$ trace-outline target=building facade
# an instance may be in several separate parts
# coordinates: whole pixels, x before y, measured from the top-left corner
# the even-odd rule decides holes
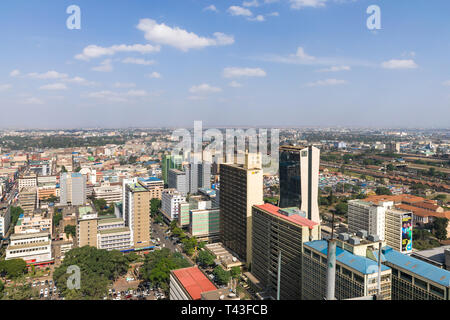
[[[318,184],[319,176],[320,150],[313,146],[304,147],[286,146],[281,146],[279,153],[280,200],[280,207],[298,207],[303,211],[307,213],[307,218],[319,224],[320,220],[318,202]]]

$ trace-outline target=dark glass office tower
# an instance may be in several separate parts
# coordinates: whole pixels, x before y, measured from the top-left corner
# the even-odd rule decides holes
[[[279,167],[280,189],[280,208],[295,207],[300,208],[301,202],[300,193],[301,195],[300,166],[300,149],[285,146],[281,146],[279,154]]]
[[[320,150],[313,146],[300,147],[296,146],[281,146],[279,154],[280,156],[279,164],[280,186],[280,208],[297,207],[301,210],[307,213],[307,218],[315,222],[320,222],[318,203],[318,184],[320,156]]]

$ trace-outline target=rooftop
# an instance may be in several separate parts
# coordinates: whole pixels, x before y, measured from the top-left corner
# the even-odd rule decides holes
[[[445,270],[420,260],[404,254],[394,250],[391,247],[387,246],[382,249],[382,262],[386,261],[400,268],[405,269],[413,273],[446,287],[450,287],[450,271]]]
[[[378,267],[377,262],[365,257],[355,255],[336,246],[336,260],[340,263],[346,265],[346,266],[363,274],[372,274],[378,272]],[[327,256],[328,242],[325,240],[318,240],[304,243],[304,246],[318,251]],[[391,269],[382,264],[382,271],[385,271]]]
[[[117,233],[130,232],[130,229],[127,227],[123,227],[121,228],[115,228],[103,230],[99,230],[99,233],[102,234],[110,234]]]
[[[290,222],[300,226],[305,226],[310,228],[311,229],[315,226],[319,224],[297,214],[293,214],[289,216],[287,216],[281,213],[279,213],[280,209],[280,208],[274,205],[267,203],[266,203],[262,205],[257,205],[253,206],[256,207],[260,209],[276,216]]]
[[[144,192],[148,190],[144,187],[144,186],[139,183],[131,183],[133,184],[129,184],[128,187],[133,192]]]
[[[172,272],[179,281],[183,286],[193,300],[197,300],[201,299],[201,293],[210,291],[217,290],[213,283],[202,273],[198,267],[194,266],[195,267],[191,267],[174,270]]]

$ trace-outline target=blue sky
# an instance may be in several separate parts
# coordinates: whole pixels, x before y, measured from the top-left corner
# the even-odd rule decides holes
[[[8,1],[0,3],[0,37],[3,44],[0,62],[0,110],[4,116],[0,118],[0,127],[32,128],[175,126],[192,127],[194,120],[202,120],[204,126],[343,126],[404,127],[450,127],[450,2],[443,0],[400,0],[392,1],[370,0],[276,0],[217,1],[195,0],[72,0]],[[81,30],[68,30],[66,7],[77,4],[81,10]],[[368,7],[375,4],[381,8],[381,30],[369,30],[366,25]]]

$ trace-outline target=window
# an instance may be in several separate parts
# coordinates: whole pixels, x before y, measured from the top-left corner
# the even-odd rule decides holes
[[[437,295],[441,297],[444,297],[444,290],[435,286],[430,284],[430,290],[432,293]]]
[[[408,282],[412,283],[412,276],[403,272],[400,272],[400,278]]]
[[[415,285],[423,289],[427,290],[427,283],[424,281],[417,278],[415,278],[414,281]]]

